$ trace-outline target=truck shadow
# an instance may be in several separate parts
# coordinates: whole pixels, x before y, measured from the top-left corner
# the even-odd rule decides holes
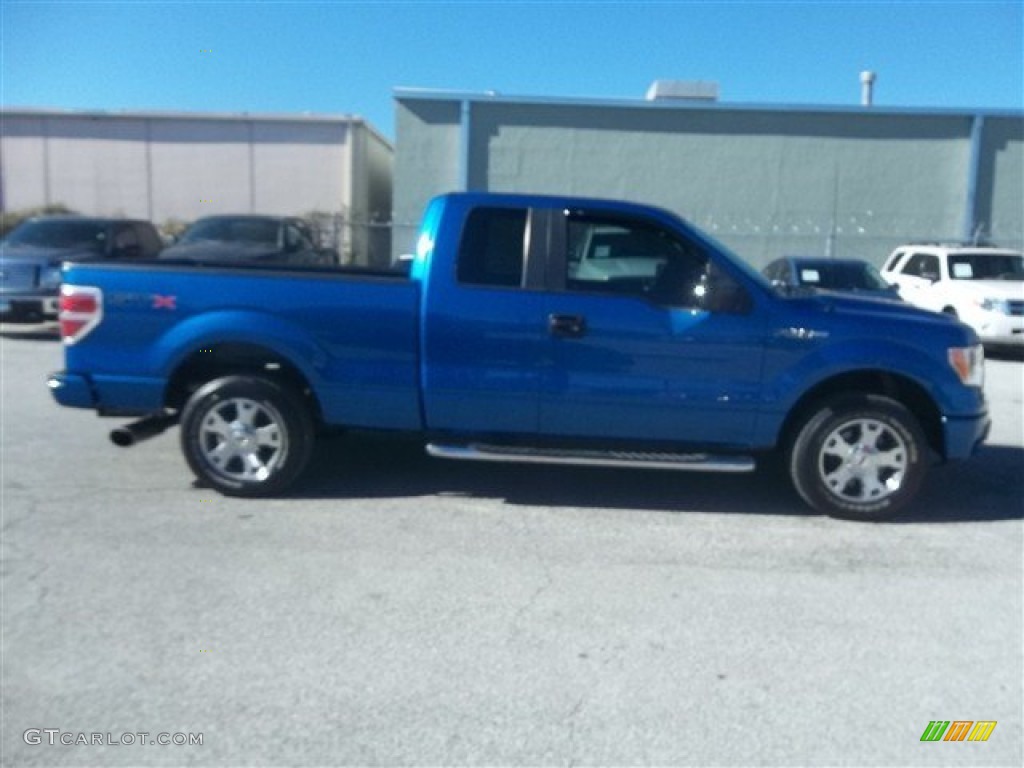
[[[494,499],[517,505],[659,511],[677,513],[688,511],[796,516],[815,515],[796,494],[783,471],[767,465],[750,474],[721,474],[622,469],[446,461],[425,456],[421,444],[359,436],[322,438],[310,468],[292,497],[305,499],[354,498],[374,499],[443,496]],[[1024,449],[1005,446],[987,446],[970,462],[933,467],[914,506],[893,523],[997,521],[1024,518]]]

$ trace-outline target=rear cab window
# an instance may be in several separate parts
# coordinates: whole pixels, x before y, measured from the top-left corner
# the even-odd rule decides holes
[[[494,208],[482,207],[474,210],[469,214],[464,228],[457,260],[457,279],[460,284],[507,288],[522,288],[524,275],[527,219],[528,211],[524,208]]]

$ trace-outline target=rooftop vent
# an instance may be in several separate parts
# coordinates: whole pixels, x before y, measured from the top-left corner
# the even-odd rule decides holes
[[[861,105],[869,107],[873,105],[873,96],[874,86],[877,76],[875,72],[866,70],[860,73],[860,80],[862,87]]]
[[[710,81],[655,80],[648,89],[646,95],[646,100],[650,101],[673,100],[717,101],[719,96],[719,83]]]

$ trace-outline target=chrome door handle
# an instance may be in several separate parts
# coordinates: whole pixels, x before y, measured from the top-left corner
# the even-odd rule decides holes
[[[582,338],[586,333],[586,318],[576,315],[570,315],[550,314],[548,320],[548,328],[550,335],[558,337],[569,338]]]

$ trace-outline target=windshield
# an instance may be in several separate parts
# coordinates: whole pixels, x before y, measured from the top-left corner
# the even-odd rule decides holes
[[[4,241],[6,245],[95,251],[103,253],[106,243],[106,224],[90,221],[62,220],[47,220],[43,219],[23,222],[10,233]]]
[[[949,268],[951,280],[986,280],[999,279],[1024,280],[1024,256],[1010,253],[1004,254],[980,253],[958,253],[949,257]]]
[[[241,218],[216,218],[201,220],[197,222],[185,232],[180,241],[182,243],[194,243],[204,241],[238,242],[276,246],[278,241],[278,222],[267,219]]]
[[[883,291],[890,289],[888,284],[874,267],[867,263],[833,262],[824,261],[798,265],[797,271],[800,284],[831,290],[848,291],[852,290]]]

